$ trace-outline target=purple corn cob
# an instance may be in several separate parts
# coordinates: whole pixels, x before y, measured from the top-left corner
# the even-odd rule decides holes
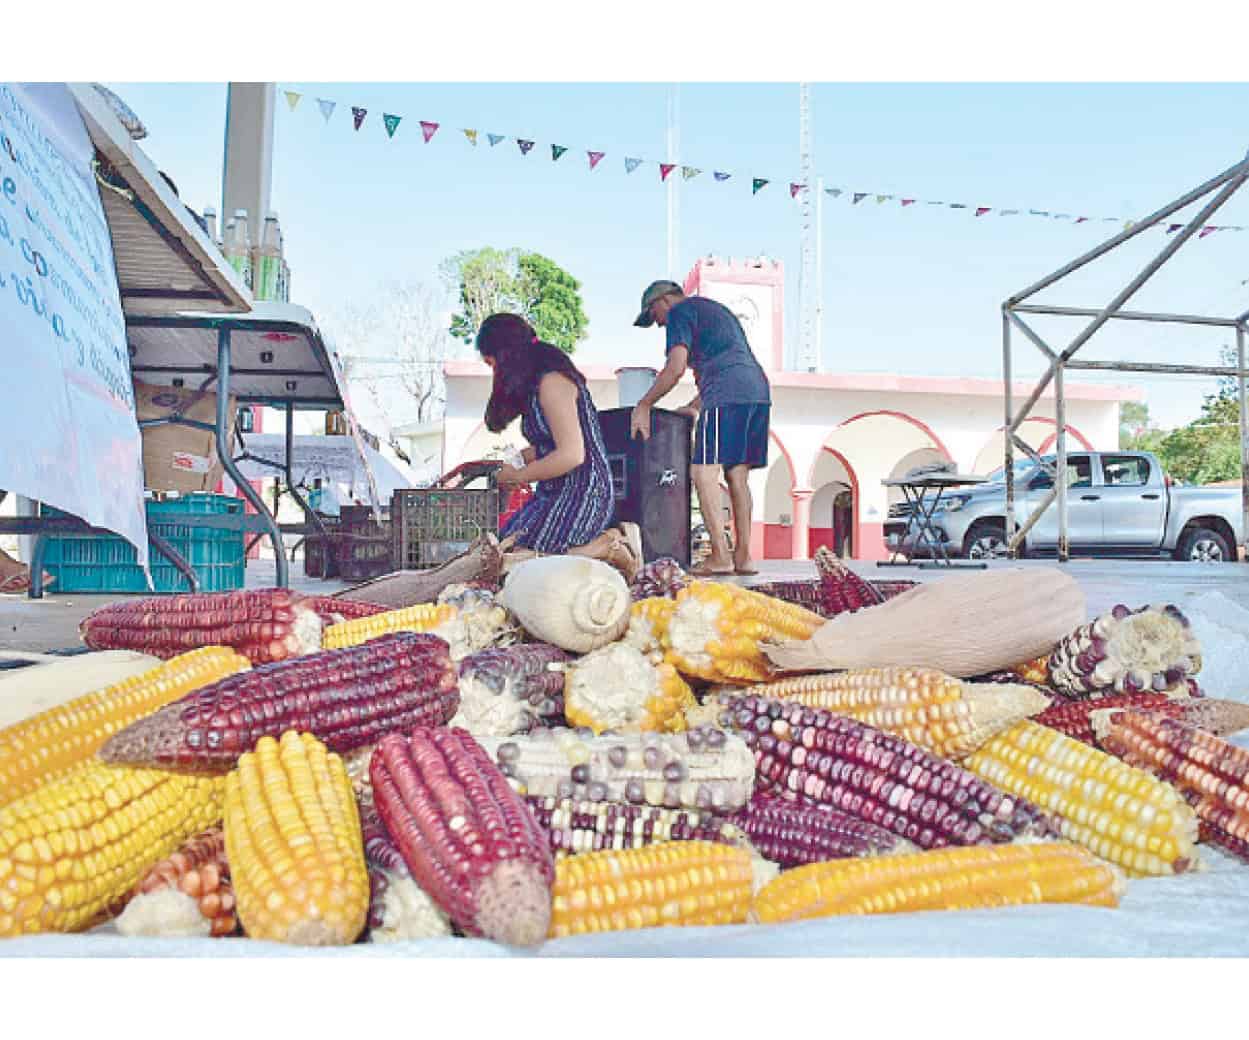
[[[507,732],[524,732],[541,725],[564,726],[564,675],[562,671],[550,669],[550,665],[568,662],[572,656],[557,647],[536,643],[484,650],[464,658],[460,665],[461,708],[465,718],[476,730],[478,713],[490,717],[492,697],[506,697],[517,703],[517,722]]]
[[[862,819],[825,806],[809,807],[780,798],[757,794],[746,807],[732,816],[731,821],[742,829],[760,855],[784,869],[833,859],[896,853],[912,850],[898,835]]]
[[[669,840],[701,840],[741,845],[744,834],[725,817],[707,812],[611,802],[579,801],[527,795],[526,804],[550,839],[552,853],[558,856],[607,849],[629,849]]]
[[[1054,825],[1039,807],[1000,791],[973,774],[906,741],[849,718],[787,702],[748,696],[722,698],[721,724],[739,733],[753,752],[756,763],[756,789],[813,806],[827,806],[894,833],[923,849],[954,845],[1005,843],[1023,836],[1047,837],[1057,835]]]
[[[287,729],[311,733],[332,751],[341,754],[376,742],[386,733],[419,725],[439,725],[451,719],[460,704],[456,676],[445,641],[429,634],[400,632],[353,647],[322,652],[254,668],[203,687],[116,733],[99,751],[104,762],[195,772],[225,772],[264,735],[278,739]]]

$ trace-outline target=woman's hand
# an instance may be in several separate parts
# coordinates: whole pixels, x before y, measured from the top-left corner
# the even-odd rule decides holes
[[[496,483],[501,486],[517,486],[528,482],[522,477],[522,470],[507,464],[503,464],[496,473]]]

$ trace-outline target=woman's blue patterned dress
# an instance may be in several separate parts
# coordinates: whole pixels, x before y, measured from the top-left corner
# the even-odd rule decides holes
[[[578,396],[578,414],[583,438],[585,458],[582,464],[567,474],[537,483],[534,496],[525,506],[510,518],[500,536],[517,535],[516,545],[543,553],[560,554],[591,541],[610,526],[614,511],[612,482],[597,412],[587,389],[580,385]],[[535,449],[537,460],[555,450],[555,441],[540,404],[536,387],[522,416],[522,434]]]

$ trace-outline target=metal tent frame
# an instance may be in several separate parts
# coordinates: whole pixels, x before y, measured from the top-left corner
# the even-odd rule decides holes
[[[1195,234],[1205,227],[1211,216],[1249,179],[1249,153],[1241,161],[1005,301],[1001,306],[1005,423],[1004,448],[1007,556],[1015,558],[1023,538],[1056,500],[1058,507],[1058,560],[1065,563],[1069,558],[1067,483],[1066,417],[1064,378],[1066,370],[1122,371],[1155,374],[1202,375],[1236,378],[1238,384],[1244,536],[1249,543],[1249,428],[1246,410],[1246,332],[1249,328],[1249,310],[1232,319],[1217,316],[1125,311],[1121,307]],[[1231,328],[1236,331],[1237,367],[1074,359],[1077,352],[1111,319],[1157,323],[1173,323]],[[1212,192],[1216,192],[1151,261],[1102,309],[1025,303],[1031,297]],[[1053,476],[1051,491],[1020,526],[1015,523],[1015,447]],[[1012,392],[1012,329],[1018,330],[1048,360],[1048,368],[1016,412]],[[1017,434],[1020,426],[1026,420],[1052,381],[1054,389],[1056,436],[1054,465],[1049,464]],[[1053,349],[1021,316],[1034,314],[1091,319],[1061,352]]]

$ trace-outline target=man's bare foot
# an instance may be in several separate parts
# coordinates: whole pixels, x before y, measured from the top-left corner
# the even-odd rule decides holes
[[[701,563],[691,569],[690,573],[696,577],[704,577],[730,575],[734,573],[734,567],[731,560],[717,558],[710,556]]]
[[[739,576],[744,576],[755,575],[759,573],[752,560],[748,555],[743,559],[735,559],[734,564],[734,573]]]

